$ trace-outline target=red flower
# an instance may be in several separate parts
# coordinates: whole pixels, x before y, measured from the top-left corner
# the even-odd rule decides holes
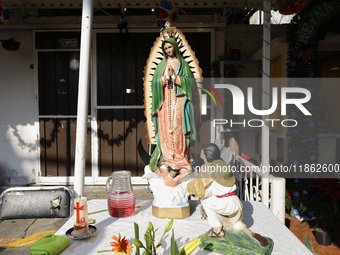
[[[294,189],[290,188],[289,191],[289,193],[293,193],[294,191]]]
[[[289,194],[284,196],[287,197],[290,199],[291,199],[291,195],[288,193]]]
[[[329,186],[324,186],[323,190],[327,192],[330,192],[334,190]]]
[[[114,241],[115,242],[110,242],[111,246],[115,248],[112,249],[112,251],[119,252],[123,252],[129,254],[133,253],[132,252],[132,248],[130,244],[126,238],[125,240],[125,237],[121,239],[120,233],[118,233],[118,237],[117,237],[113,235],[112,238]]]

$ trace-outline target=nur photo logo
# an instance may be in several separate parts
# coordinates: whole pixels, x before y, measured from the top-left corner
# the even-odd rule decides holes
[[[201,108],[202,115],[206,115],[207,113],[207,96],[206,94],[202,94],[202,110]],[[201,84],[211,90],[217,97],[222,107],[222,102],[220,97],[216,90],[212,87],[210,85],[199,82],[199,84]],[[199,87],[197,88],[200,89],[207,93],[212,99],[214,101],[215,105],[216,107],[217,105],[217,104],[215,99],[212,93],[206,89]]]

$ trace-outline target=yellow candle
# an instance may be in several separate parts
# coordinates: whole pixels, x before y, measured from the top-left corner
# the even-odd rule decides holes
[[[82,197],[80,198],[76,198],[73,200],[74,216],[74,230],[72,233],[73,236],[77,237],[81,236],[88,231],[88,220],[87,203],[87,199],[86,197]]]

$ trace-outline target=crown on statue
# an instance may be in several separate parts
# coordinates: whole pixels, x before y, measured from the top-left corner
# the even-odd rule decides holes
[[[165,39],[173,38],[174,39],[177,32],[176,27],[171,27],[171,23],[167,21],[163,27],[162,27],[160,31],[160,35]]]

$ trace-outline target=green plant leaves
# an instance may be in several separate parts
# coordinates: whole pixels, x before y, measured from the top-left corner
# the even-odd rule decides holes
[[[171,230],[171,229],[173,225],[173,219],[171,219],[167,224],[164,230],[164,232],[158,244],[155,247],[155,234],[158,229],[154,230],[154,226],[150,221],[146,230],[145,235],[144,233],[145,247],[143,244],[139,239],[139,228],[138,224],[134,222],[135,236],[135,238],[133,242],[137,249],[136,251],[136,255],[140,255],[139,250],[140,248],[144,248],[144,251],[142,255],[156,255],[156,249],[160,247],[162,245],[162,241],[166,233]],[[174,244],[174,248],[173,248],[175,253],[171,253],[171,255],[179,255],[179,251],[173,233],[172,242],[175,242]]]
[[[139,227],[137,223],[135,221],[134,223],[135,239],[137,239],[140,243],[139,238]],[[140,251],[139,248],[141,248],[136,245],[137,249],[136,247],[136,251],[135,255],[140,255]],[[136,240],[132,241],[135,242],[135,241]]]
[[[175,241],[174,234],[174,230],[172,230],[171,245],[171,255],[179,255],[179,251],[176,240]]]
[[[144,246],[141,242],[140,240],[136,239],[134,239],[133,244],[138,248],[144,248]]]
[[[149,222],[148,230],[149,229],[151,232],[154,228],[151,222]]]
[[[165,233],[169,231],[170,231],[171,227],[172,229],[173,223],[173,219],[171,219],[166,226],[164,232]]]

